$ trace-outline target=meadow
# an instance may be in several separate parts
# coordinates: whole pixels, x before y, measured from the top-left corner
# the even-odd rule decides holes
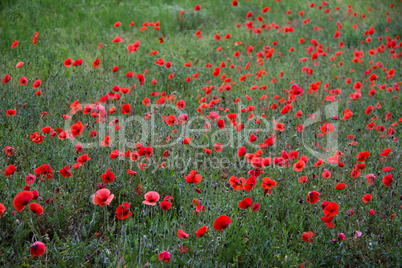
[[[97,1],[93,0],[0,1],[0,249],[0,266],[8,267],[400,267],[402,263],[402,193],[401,188],[402,149],[399,132],[402,124],[401,95],[402,2],[363,0],[294,1],[230,0],[223,1],[169,0],[132,1],[114,0]]]

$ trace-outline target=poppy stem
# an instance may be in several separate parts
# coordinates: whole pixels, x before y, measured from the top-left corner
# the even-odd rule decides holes
[[[108,233],[109,228],[108,225],[107,217],[106,212],[107,212],[106,210],[106,206],[104,206],[104,224],[106,231],[105,229],[105,234]]]
[[[123,241],[124,225],[124,219],[122,219],[121,224],[121,235],[120,239],[119,248],[117,256],[117,264],[116,262],[117,266],[116,264],[117,268],[119,266],[119,262],[121,253],[121,249]]]

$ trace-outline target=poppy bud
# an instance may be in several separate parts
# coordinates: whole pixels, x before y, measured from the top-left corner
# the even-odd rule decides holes
[[[353,209],[349,209],[347,212],[347,215],[350,217],[354,215],[354,213]]]
[[[346,236],[342,233],[338,233],[337,238],[341,241],[345,241],[346,240]]]
[[[36,200],[39,198],[39,194],[37,190],[33,190],[32,192],[33,196],[34,197],[31,199]]]
[[[300,196],[299,199],[298,203],[301,204],[303,203],[303,200]]]
[[[321,204],[322,209],[324,209],[328,204],[329,206],[330,202],[326,200]]]
[[[35,256],[40,257],[45,253],[46,249],[46,247],[44,243],[38,241],[34,243],[33,243],[30,249],[31,251],[31,255],[33,259]],[[43,230],[41,230],[41,234],[43,231],[43,235],[44,234]]]

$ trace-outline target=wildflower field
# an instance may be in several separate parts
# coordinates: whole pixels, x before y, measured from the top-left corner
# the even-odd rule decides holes
[[[106,1],[84,0],[0,1],[0,228],[0,267],[401,267],[402,261],[401,124],[402,4],[401,0],[330,0],[326,1],[254,0],[197,1],[193,0]]]

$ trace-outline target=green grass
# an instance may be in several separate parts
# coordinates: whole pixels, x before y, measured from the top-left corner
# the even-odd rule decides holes
[[[400,134],[401,124],[400,91],[387,92],[378,88],[383,84],[387,87],[401,86],[401,59],[391,58],[386,38],[400,35],[402,5],[397,0],[391,9],[391,1],[331,1],[322,9],[308,7],[312,1],[240,1],[236,8],[228,1],[85,1],[17,0],[0,2],[0,77],[11,75],[11,82],[0,85],[0,149],[10,146],[14,148],[12,157],[0,152],[0,171],[13,164],[17,170],[10,178],[0,175],[0,202],[7,207],[0,220],[0,264],[5,267],[45,266],[56,267],[102,266],[107,267],[167,266],[198,267],[296,267],[300,264],[310,267],[399,267],[401,263],[401,155]],[[218,131],[216,122],[200,117],[183,129],[182,125],[169,126],[162,121],[161,115],[179,114],[172,107],[155,106],[160,96],[151,97],[152,91],[175,95],[174,107],[179,99],[185,100],[189,121],[199,116],[200,97],[207,97],[206,103],[220,97],[221,102],[203,111],[202,116],[217,111],[223,119],[229,113],[238,113],[237,121],[247,125],[257,137],[255,144],[263,143],[272,132],[277,136],[275,146],[263,150],[262,157],[280,157],[283,152],[299,150],[299,156],[306,155],[309,159],[302,172],[293,171],[293,159],[288,168],[269,165],[257,179],[256,187],[251,191],[234,191],[228,182],[231,176],[248,178],[252,166],[237,156],[238,147],[246,145],[248,154],[257,152],[249,142],[250,131],[235,132],[226,118],[226,129]],[[137,122],[128,122],[123,131],[108,127],[109,122],[118,117],[120,125],[131,116],[120,113],[122,102],[131,104],[134,115],[142,118],[155,110],[153,128],[147,119],[148,130],[141,144],[154,147],[153,157],[147,161],[142,156],[140,163],[149,163],[145,170],[138,169],[138,162],[109,158],[111,150],[136,150],[118,143],[126,138],[135,145],[140,139],[144,128]],[[37,179],[30,190],[38,190],[44,213],[38,218],[27,208],[13,215],[13,198],[25,185],[25,177],[41,164],[48,164],[54,169],[54,178],[43,182]],[[111,91],[114,85],[130,88],[130,93],[102,105],[117,108],[114,115],[108,114],[106,124],[97,124],[96,119],[82,113],[70,114],[70,104],[78,99],[83,106],[94,103]],[[331,148],[326,136],[319,137],[320,127],[325,121],[337,125],[339,149],[344,168],[325,163],[320,168],[313,165],[318,159],[307,150],[306,145],[328,158],[323,147]],[[29,136],[47,126],[68,130],[63,114],[72,116],[71,125],[79,120],[88,125],[77,140],[46,137],[41,145],[33,143]],[[102,208],[94,205],[90,199],[109,167],[117,178],[107,187],[115,196],[111,204]],[[279,33],[277,29],[264,30],[259,35],[245,29],[245,23],[251,20],[259,27],[258,15],[269,25],[273,22],[283,28],[292,20],[293,33]],[[174,197],[170,211],[162,211],[158,203],[154,208],[142,204],[144,193],[157,190],[162,199],[169,194]],[[334,220],[335,228],[328,228],[321,219],[324,215],[320,204],[325,200],[339,203],[340,209]],[[292,111],[285,115],[279,114],[284,105],[278,99],[287,99],[292,80],[305,91],[292,105]],[[343,91],[336,99],[339,121],[325,116],[325,106],[333,103],[324,99],[329,94],[323,87],[328,83],[328,90],[339,88]],[[239,109],[254,105],[256,117],[265,114],[270,125],[268,132],[262,132],[263,122],[259,126]],[[219,93],[223,80],[210,74],[222,61],[227,64],[220,72],[233,80],[232,91]],[[79,169],[71,168],[72,178],[61,177],[59,170],[67,165],[72,166],[83,153],[93,158]],[[306,51],[312,38],[321,44],[327,56],[318,56],[316,67]],[[383,67],[371,71],[380,77],[375,81],[376,95],[369,96],[370,82],[364,72],[371,68],[370,61],[383,63]],[[356,155],[365,151],[371,152],[360,177],[352,178],[350,174],[357,162]],[[48,248],[44,256],[31,259],[29,248],[34,241],[43,241]],[[129,202],[133,215],[123,222],[116,218],[116,208],[124,202]],[[382,137],[376,130],[367,130],[367,125],[378,116],[374,124],[395,129],[393,136]],[[215,219],[221,215],[228,215],[233,222],[219,234],[213,227]],[[278,43],[271,58],[258,65],[256,53],[264,51],[264,46],[273,47],[274,40]],[[238,205],[246,196],[262,206],[259,211],[238,209]],[[309,115],[321,110],[322,120],[297,132],[296,125],[305,124]],[[91,130],[114,137],[111,147],[98,146],[103,137],[90,138]],[[278,183],[269,196],[260,187],[263,177],[269,177]],[[193,169],[203,176],[197,187],[186,183],[185,178]],[[82,144],[96,141],[96,145],[77,155],[74,148],[78,139]],[[84,60],[82,66],[67,68],[62,64],[67,57]],[[353,102],[349,95],[354,93],[353,83],[362,81],[361,98]],[[160,30],[139,31],[145,21],[160,22]],[[320,192],[320,201],[315,204],[306,203],[306,195],[312,190]],[[213,147],[216,142],[227,143],[233,132],[233,144],[217,154]],[[189,133],[188,129],[203,129],[205,121],[211,121],[211,134]],[[192,201],[196,197],[205,207],[205,212],[196,215]],[[352,63],[354,50],[364,51],[363,64]],[[370,43],[360,44],[371,25],[376,30]],[[128,54],[126,46],[138,40],[142,43],[136,53]],[[171,254],[170,264],[158,261],[159,253],[168,250]],[[302,233],[314,232],[314,243],[310,245],[302,241]],[[158,58],[173,62],[170,70],[154,64]],[[272,126],[273,119],[285,124],[285,132],[275,131]],[[391,172],[394,180],[389,188],[384,185],[381,178]],[[314,94],[308,94],[310,84],[321,80],[320,89]],[[32,83],[40,78],[42,94],[36,97]],[[144,85],[140,86],[135,74],[144,73],[146,68],[148,72]],[[384,53],[370,56],[369,50],[385,44]],[[382,68],[395,69],[395,78],[387,80]],[[205,224],[209,229],[203,237],[197,239],[195,232]],[[181,140],[187,136],[202,148],[183,145]],[[341,38],[333,39],[338,20],[343,26]],[[159,148],[168,136],[179,144]],[[378,178],[371,187],[367,184],[366,174],[373,174]],[[176,237],[179,228],[190,234],[187,240]],[[342,119],[346,107],[354,112],[348,121]],[[303,66],[314,68],[312,77],[301,72]],[[333,174],[329,180],[320,177],[325,168]],[[344,233],[348,240],[333,242],[338,233]],[[393,149],[389,157],[379,157],[385,148]],[[372,194],[373,200],[366,204],[361,199],[366,194]],[[266,90],[249,90],[254,85],[268,85]],[[339,181],[347,185],[343,191],[334,190]],[[20,76],[28,78],[28,86],[19,85]],[[101,58],[100,69],[93,68],[92,61]],[[216,86],[208,97],[202,88]],[[183,80],[198,72],[199,76],[188,83]],[[153,105],[146,107],[141,102],[147,96]],[[348,15],[348,3],[359,16]],[[136,188],[140,183],[145,190],[137,197]],[[35,32],[39,33],[38,44],[31,44]],[[375,110],[368,116],[364,112],[370,104]],[[120,36],[124,43],[111,43],[115,36]],[[267,71],[257,81],[254,76],[261,70]],[[305,185],[297,181],[302,176],[309,177]],[[247,44],[255,47],[251,55],[246,52]],[[239,78],[248,72],[252,75],[240,83]],[[5,114],[10,108],[18,113],[10,117]],[[172,152],[168,160],[162,157],[165,150]],[[21,41],[15,49],[10,48],[13,40]],[[294,117],[298,109],[304,111],[301,118]],[[392,166],[394,171],[385,173],[381,169]],[[203,147],[213,150],[211,155],[204,154]],[[188,247],[189,253],[181,253],[180,246]],[[218,42],[213,39],[217,32],[223,39]],[[116,64],[121,69],[116,73],[110,72]],[[355,240],[355,231],[362,231],[362,236]],[[265,15],[261,11],[266,5],[271,8]],[[128,71],[135,73],[133,78],[124,77]],[[136,171],[136,176],[126,174],[128,169]],[[14,66],[21,61],[25,63],[19,70]],[[239,50],[242,61],[232,55]],[[349,208],[355,212],[351,218],[347,215]],[[204,39],[194,36],[199,29]],[[354,147],[347,135],[354,135]],[[113,26],[118,20],[122,23],[118,29]],[[228,41],[223,38],[228,32],[232,35]],[[337,51],[343,54],[330,61]],[[241,100],[238,105],[232,103],[238,96]],[[270,109],[273,103],[279,104],[276,110]],[[189,61],[193,62],[190,68],[183,67]],[[245,18],[249,11],[253,12],[252,18]],[[154,50],[160,51],[156,56],[149,55]],[[201,3],[201,11],[192,10]],[[297,16],[301,9],[306,13],[301,17]],[[321,27],[322,31],[313,31],[314,26]],[[369,216],[370,209],[375,209],[375,215]],[[168,167],[157,168],[164,161]],[[342,39],[345,48],[337,47]],[[390,120],[385,120],[388,112],[392,115]],[[310,24],[301,22],[310,17]],[[250,60],[250,69],[243,70]],[[158,43],[164,34],[164,44]],[[105,46],[98,51],[100,41]],[[298,62],[306,56],[308,62]],[[322,148],[313,147],[316,141]],[[298,43],[302,36],[306,43]],[[55,197],[55,202],[44,202]],[[208,62],[213,68],[205,69]],[[271,84],[273,77],[279,82]],[[152,78],[158,82],[151,86]],[[386,11],[391,19],[388,24]]]

